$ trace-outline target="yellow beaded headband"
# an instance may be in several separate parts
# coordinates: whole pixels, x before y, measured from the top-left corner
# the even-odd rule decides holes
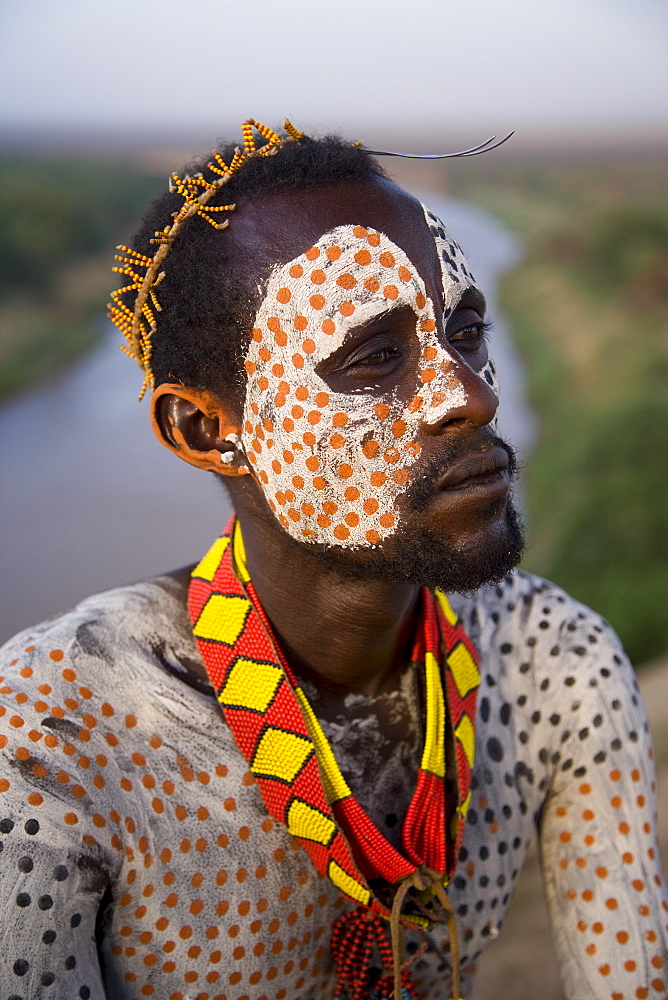
[[[298,131],[286,117],[283,127],[284,137],[253,119],[248,119],[242,124],[243,148],[237,147],[229,166],[215,149],[212,154],[213,160],[205,167],[214,177],[206,178],[202,173],[180,177],[175,173],[170,176],[170,191],[178,193],[183,199],[183,206],[173,216],[173,221],[155,234],[150,243],[159,246],[153,258],[120,244],[115,259],[120,264],[112,270],[129,277],[131,282],[112,292],[108,312],[110,318],[126,339],[127,345],[121,345],[121,350],[138,363],[144,372],[144,379],[138,398],[142,399],[147,389],[155,387],[151,364],[152,340],[157,328],[157,315],[161,309],[155,290],[166,276],[162,266],[176,237],[186,222],[198,214],[217,230],[225,229],[229,224],[228,218],[218,223],[214,213],[231,212],[237,207],[233,204],[214,206],[208,204],[215,193],[250,159],[274,155],[284,144],[304,138],[305,133]],[[496,143],[493,136],[477,146],[459,152],[440,154],[413,154],[368,149],[360,141],[353,144],[371,155],[402,156],[419,159],[443,159],[476,155],[498,147],[510,138],[512,132]],[[122,295],[136,291],[133,309],[123,301]],[[253,130],[260,134],[267,142],[257,147]]]
[[[209,202],[218,189],[225,185],[249,159],[274,155],[285,142],[300,140],[304,136],[286,119],[283,127],[286,134],[283,138],[276,132],[252,119],[242,123],[243,148],[236,147],[231,163],[226,164],[218,151],[212,152],[213,159],[206,167],[214,176],[209,180],[201,173],[193,176],[172,174],[170,180],[170,191],[176,191],[184,200],[181,209],[174,214],[172,222],[156,233],[150,242],[159,246],[152,258],[124,245],[116,247],[121,252],[114,258],[120,263],[112,271],[131,277],[131,282],[111,293],[109,316],[125,337],[129,346],[121,345],[121,350],[138,363],[144,372],[144,380],[139,396],[141,401],[147,389],[154,384],[151,362],[152,339],[157,327],[157,315],[161,310],[155,290],[165,277],[162,265],[179,231],[195,215],[201,216],[216,229],[221,230],[229,225],[228,218],[218,223],[215,213],[228,212],[235,210],[235,204],[209,206]],[[123,294],[137,291],[133,309],[122,300]],[[256,146],[253,128],[268,141],[262,145]]]

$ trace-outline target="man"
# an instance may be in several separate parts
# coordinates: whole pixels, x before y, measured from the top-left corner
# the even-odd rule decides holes
[[[91,598],[70,613],[17,637],[6,649],[2,749],[3,992],[10,997],[184,998],[471,997],[477,957],[499,930],[535,827],[539,830],[547,898],[568,998],[665,996],[666,905],[656,846],[651,747],[632,672],[609,626],[552,585],[513,569],[522,541],[510,498],[513,451],[495,435],[496,382],[485,339],[484,300],[459,249],[436,217],[386,178],[366,151],[336,140],[309,140],[290,127],[284,139],[260,126],[266,144],[257,147],[246,125],[243,151],[224,150],[154,203],[132,248],[121,248],[119,268],[129,279],[113,310],[151,389],[154,427],[160,441],[188,463],[222,477],[238,518],[195,568]]]

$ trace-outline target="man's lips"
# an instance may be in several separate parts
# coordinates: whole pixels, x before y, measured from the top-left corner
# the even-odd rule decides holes
[[[487,451],[471,453],[452,467],[438,480],[436,489],[440,491],[471,488],[489,483],[490,484],[509,483],[509,458],[507,453],[502,447],[494,446]]]

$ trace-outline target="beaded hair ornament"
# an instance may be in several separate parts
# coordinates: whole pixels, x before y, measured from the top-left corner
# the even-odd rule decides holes
[[[124,245],[118,245],[114,271],[131,279],[129,283],[111,293],[111,302],[108,307],[109,317],[125,337],[127,344],[120,345],[122,351],[138,363],[144,373],[144,380],[138,398],[142,399],[148,388],[154,388],[154,378],[151,365],[152,342],[157,328],[157,314],[162,311],[155,291],[165,277],[164,261],[182,228],[195,216],[199,216],[219,231],[229,226],[229,218],[218,222],[219,214],[235,211],[235,204],[209,205],[218,190],[228,183],[245,163],[254,158],[275,155],[283,145],[306,137],[286,118],[283,125],[283,136],[253,119],[247,119],[241,126],[243,146],[236,149],[229,165],[215,149],[206,168],[208,176],[201,173],[181,177],[175,173],[171,175],[169,189],[183,197],[183,204],[163,230],[158,230],[149,242],[158,248],[152,257]],[[512,132],[496,143],[494,135],[477,146],[458,152],[442,154],[413,154],[369,149],[359,142],[353,144],[372,155],[400,156],[419,159],[442,159],[477,155],[498,147],[510,138]],[[256,144],[254,130],[266,140],[261,146]],[[132,306],[124,300],[124,296],[136,293]]]

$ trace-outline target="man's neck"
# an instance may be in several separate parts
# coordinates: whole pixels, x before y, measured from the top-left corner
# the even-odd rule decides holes
[[[244,539],[248,570],[263,608],[269,619],[284,655],[296,673],[309,679],[322,689],[338,695],[351,690],[373,695],[391,686],[398,672],[409,662],[420,588],[380,580],[348,579],[325,567],[305,550],[291,542],[283,533],[270,530],[263,523],[244,523]]]

